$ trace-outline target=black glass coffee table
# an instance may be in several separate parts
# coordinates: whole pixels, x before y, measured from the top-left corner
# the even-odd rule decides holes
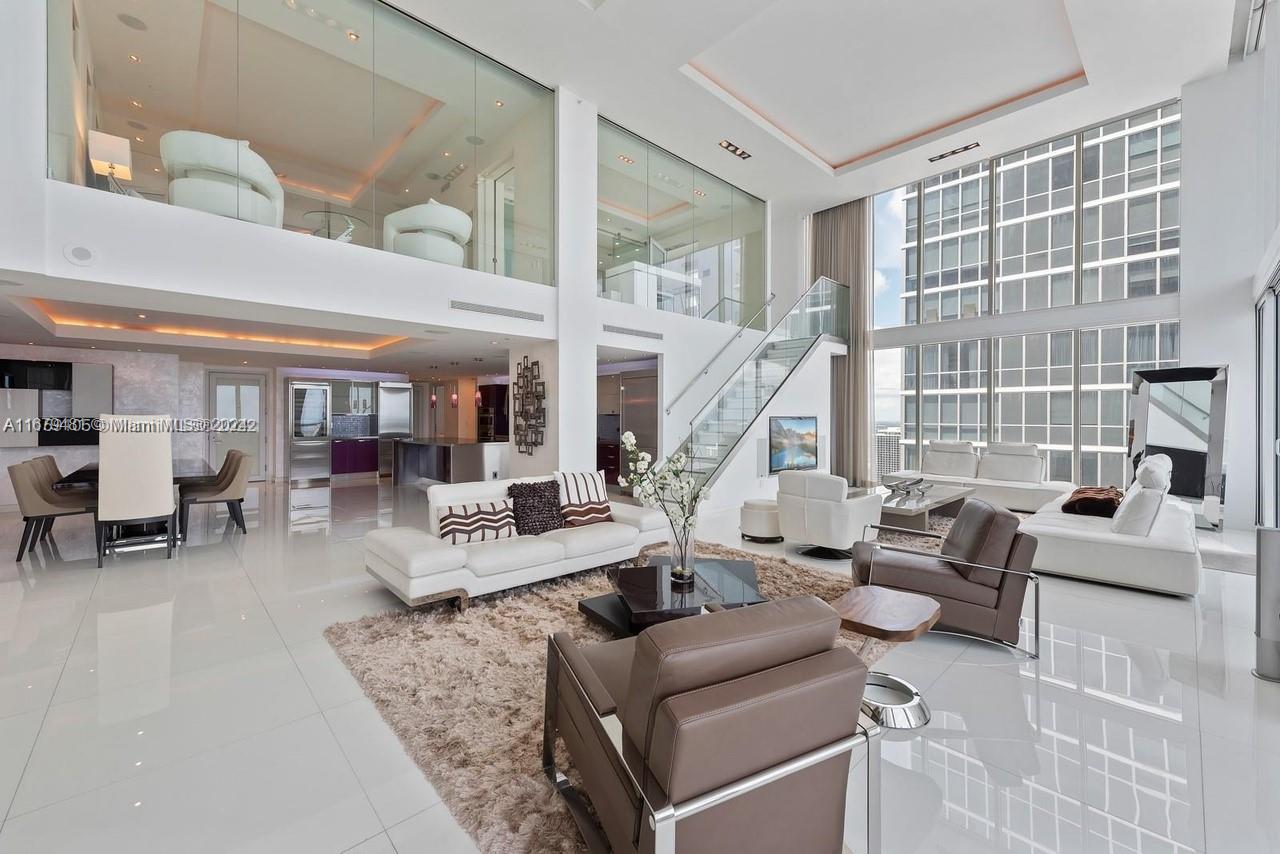
[[[654,624],[700,613],[706,605],[715,603],[729,609],[768,601],[759,593],[754,562],[703,558],[698,558],[695,565],[695,580],[682,584],[671,581],[671,557],[654,557],[644,566],[623,565],[606,570],[617,592],[580,600],[578,608],[587,618],[620,637],[631,636]]]

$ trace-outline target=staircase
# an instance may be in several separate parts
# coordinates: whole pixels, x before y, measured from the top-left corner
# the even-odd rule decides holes
[[[848,288],[824,277],[813,284],[766,334],[764,338],[728,377],[689,423],[689,437],[679,449],[689,456],[691,468],[700,484],[710,486],[717,478],[745,436],[773,398],[799,366],[803,364],[818,344],[825,340],[845,341],[848,337]]]

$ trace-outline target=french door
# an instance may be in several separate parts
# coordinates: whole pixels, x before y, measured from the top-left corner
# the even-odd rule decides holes
[[[208,392],[209,416],[217,429],[210,430],[210,461],[215,469],[219,469],[228,451],[236,449],[249,455],[251,480],[264,480],[266,475],[265,431],[263,427],[265,415],[265,379],[262,375],[227,372],[210,372],[208,376]]]

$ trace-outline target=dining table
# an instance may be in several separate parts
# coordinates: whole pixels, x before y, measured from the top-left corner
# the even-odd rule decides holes
[[[174,458],[173,463],[173,484],[180,485],[197,482],[214,477],[218,473],[204,458]],[[79,486],[97,486],[99,482],[99,467],[97,462],[90,462],[76,469],[54,483],[55,489]]]

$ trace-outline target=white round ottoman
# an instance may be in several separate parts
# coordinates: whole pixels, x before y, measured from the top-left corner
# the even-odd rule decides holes
[[[740,530],[743,539],[758,542],[781,542],[783,538],[780,533],[778,509],[777,501],[772,499],[751,499],[744,502],[740,512]]]

